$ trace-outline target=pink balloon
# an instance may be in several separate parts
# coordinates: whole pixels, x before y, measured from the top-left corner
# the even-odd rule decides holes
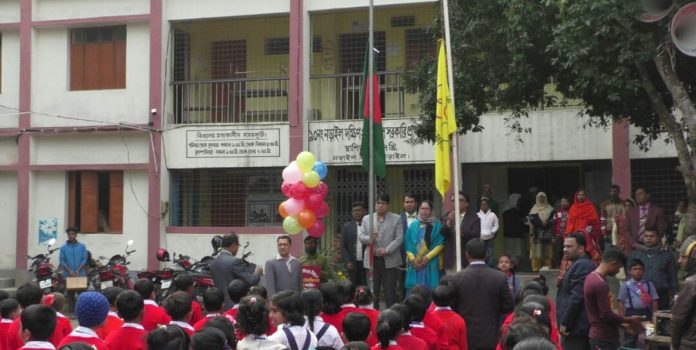
[[[290,216],[294,216],[300,213],[304,208],[304,200],[293,198],[291,198],[286,201],[285,202],[285,207],[286,211]]]
[[[290,194],[290,190],[292,186],[292,185],[285,181],[283,181],[283,183],[281,185],[281,192],[287,197],[292,197]]]
[[[305,196],[307,191],[307,187],[301,182],[296,182],[298,183],[292,184],[290,190],[289,189],[290,195],[290,197],[298,199],[303,199]]]
[[[317,193],[318,193],[324,198],[328,195],[329,191],[328,187],[324,182],[320,182],[318,186],[317,187]]]
[[[314,211],[317,218],[323,218],[327,216],[329,214],[330,210],[329,206],[326,202],[322,202],[319,208],[315,209],[315,211]],[[287,205],[286,208],[287,210]]]
[[[321,207],[322,203],[323,203],[323,199],[320,194],[316,193],[310,193],[305,199],[305,201],[306,207],[314,211]]]
[[[325,228],[324,225],[321,220],[317,220],[313,225],[306,229],[309,236],[311,236],[317,238],[321,237],[323,233]]]
[[[288,183],[290,184],[294,184],[302,180],[303,174],[297,166],[294,166],[290,165],[283,170],[282,175],[283,179]]]

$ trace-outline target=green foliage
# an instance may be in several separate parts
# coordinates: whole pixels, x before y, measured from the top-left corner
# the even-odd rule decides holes
[[[450,12],[457,116],[461,132],[480,131],[479,118],[482,114],[496,111],[504,113],[513,131],[526,131],[519,122],[529,111],[551,105],[563,106],[567,99],[581,100],[582,113],[591,125],[608,125],[613,120],[630,117],[631,122],[644,132],[635,140],[645,148],[664,128],[641,81],[640,66],[659,94],[659,99],[671,110],[675,109],[672,97],[657,71],[653,59],[662,50],[668,50],[676,73],[692,99],[696,96],[696,61],[678,52],[670,42],[669,29],[671,15],[657,23],[647,24],[636,20],[640,12],[640,0],[591,0],[461,0],[450,3]],[[423,62],[407,82],[407,90],[421,92],[418,107],[424,116],[420,123],[419,136],[432,140],[434,123],[436,62]],[[561,98],[544,92],[544,86],[552,82]],[[441,37],[441,24],[438,19],[433,25],[433,32]],[[677,9],[688,1],[678,1]]]

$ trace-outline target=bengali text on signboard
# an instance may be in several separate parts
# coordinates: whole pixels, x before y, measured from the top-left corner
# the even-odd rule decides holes
[[[186,130],[186,158],[231,158],[254,157],[280,157],[280,129],[268,128],[270,129],[246,129]]]

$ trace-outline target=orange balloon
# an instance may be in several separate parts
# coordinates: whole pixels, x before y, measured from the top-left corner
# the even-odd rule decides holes
[[[285,207],[285,201],[284,201],[280,203],[278,209],[280,215],[284,218],[288,216],[289,215],[286,210]]]
[[[308,209],[303,209],[297,216],[297,222],[305,229],[313,226],[317,219],[316,216],[313,211],[312,211]]]

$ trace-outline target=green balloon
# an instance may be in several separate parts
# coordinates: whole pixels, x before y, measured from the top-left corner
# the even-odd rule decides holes
[[[287,234],[293,235],[297,234],[301,232],[302,228],[294,216],[288,216],[284,219],[283,224],[283,228]]]

